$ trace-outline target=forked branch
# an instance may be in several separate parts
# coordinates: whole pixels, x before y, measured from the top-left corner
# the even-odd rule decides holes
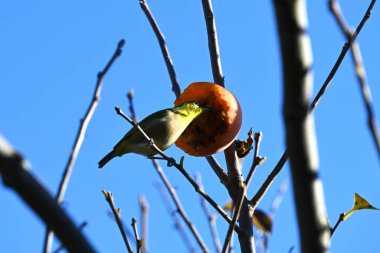
[[[102,192],[111,209],[114,216],[116,222],[121,233],[126,246],[129,253],[133,253],[133,251],[131,245],[129,241],[122,222],[120,213],[120,209],[116,208],[115,206],[112,192],[103,190]]]
[[[361,55],[361,51],[358,42],[352,42],[351,54],[353,61],[355,69],[355,73],[360,86],[361,93],[365,107],[367,115],[367,120],[369,128],[376,146],[379,158],[380,158],[380,137],[379,130],[373,107],[370,87],[367,80],[363,62]],[[353,36],[353,33],[346,23],[343,16],[338,0],[329,0],[329,5],[330,9],[338,24],[341,30],[345,36],[347,40],[352,40]]]

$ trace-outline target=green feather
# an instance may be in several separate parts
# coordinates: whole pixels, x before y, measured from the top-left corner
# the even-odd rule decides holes
[[[162,150],[165,150],[171,146],[179,137],[190,123],[205,109],[195,103],[186,103],[177,107],[161,110],[150,115],[144,119],[139,124],[140,126],[149,137],[153,139],[155,144]],[[121,156],[128,153],[135,153],[147,156],[152,156],[157,153],[150,145],[151,142],[145,138],[143,134],[139,131],[137,127],[132,127],[114,147],[112,151],[105,156],[99,163],[99,168],[101,168],[110,160],[117,156]]]

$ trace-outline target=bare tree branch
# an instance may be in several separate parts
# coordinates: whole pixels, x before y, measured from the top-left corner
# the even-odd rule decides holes
[[[222,70],[218,41],[216,27],[213,10],[211,0],[202,0],[202,2],[207,31],[208,39],[208,43],[210,55],[210,59],[211,63],[214,82],[224,87],[224,78]]]
[[[245,232],[239,234],[239,240],[241,252],[248,253],[255,252],[254,243],[253,231],[252,218],[252,212],[249,206],[249,202],[246,197],[246,193],[244,181],[241,170],[241,161],[238,157],[236,151],[236,146],[234,141],[224,152],[225,155],[228,173],[228,191],[234,203],[242,203],[239,211],[236,217],[238,220],[240,229]],[[232,224],[236,222],[232,221],[229,228],[234,227]]]
[[[259,155],[260,142],[261,142],[263,134],[261,133],[263,132],[259,132],[254,134],[255,145],[254,152],[253,162],[250,170],[247,176],[246,181],[246,187],[248,188],[251,181],[253,175],[257,167],[257,166],[261,164],[265,158],[261,158]]]
[[[133,228],[134,234],[136,242],[136,252],[139,253],[141,252],[142,246],[143,245],[141,240],[139,236],[137,225],[137,221],[133,216],[131,225]]]
[[[218,177],[221,183],[226,187],[227,187],[228,181],[228,177],[226,173],[219,163],[218,162],[214,156],[207,156],[206,159],[208,162],[210,166]]]
[[[278,174],[281,170],[289,157],[287,149],[285,151],[273,170],[272,171],[268,176],[264,183],[261,186],[257,192],[254,196],[250,201],[250,205],[253,210],[256,209],[257,206],[271,185],[274,181]]]
[[[142,238],[141,236],[142,244],[142,248],[148,249],[148,211],[149,207],[148,203],[145,198],[143,194],[141,197],[140,195],[139,201],[141,213],[141,222]]]
[[[351,53],[352,59],[355,67],[355,71],[360,87],[361,93],[367,114],[367,122],[375,144],[376,146],[379,158],[380,158],[380,137],[378,125],[375,116],[370,87],[367,80],[364,66],[359,45],[357,42],[352,42]],[[346,23],[344,19],[343,14],[341,10],[339,2],[336,0],[329,0],[329,5],[330,9],[338,24],[341,30],[345,36],[347,40],[352,41],[353,33]]]
[[[211,213],[204,198],[200,198],[201,200],[201,205],[204,213],[208,221],[208,223],[212,237],[216,252],[219,253],[221,252],[221,247],[218,233],[215,220],[216,220],[216,216],[211,214]],[[203,189],[203,183],[202,185],[201,175],[198,173],[196,176],[196,180],[201,189]]]
[[[111,209],[117,224],[121,233],[126,246],[129,253],[132,253],[133,251],[127,236],[121,219],[120,211],[121,210],[116,208],[114,203],[113,196],[112,192],[108,191],[102,190],[102,192]]]
[[[186,171],[183,167],[182,163],[179,164],[175,162],[172,164],[181,172],[194,188],[194,190],[200,194],[205,200],[209,202],[210,205],[214,207],[215,211],[216,209],[228,223],[231,224],[232,220],[216,202],[202,189],[199,186],[195,181]],[[235,225],[235,230],[239,235],[243,235],[243,233],[239,227]]]
[[[209,252],[209,251],[198,231],[188,217],[174,189],[167,178],[160,165],[154,158],[153,160],[153,164],[155,168],[166,188],[174,202],[176,206],[177,210],[177,211],[184,221],[194,236],[198,243],[201,248],[202,248],[203,252]]]
[[[284,180],[283,181],[278,189],[277,193],[274,198],[271,205],[270,209],[267,214],[273,223],[275,215],[278,210],[281,203],[287,190],[288,184],[288,179]],[[256,242],[258,246],[257,247],[263,248],[263,249],[265,253],[267,251],[269,235],[268,232],[269,230],[271,233],[272,225],[270,225],[270,229],[266,230],[258,229],[255,233]],[[258,239],[259,237],[261,240],[260,242]]]
[[[160,29],[152,14],[146,1],[144,0],[140,0],[140,5],[143,11],[148,19],[150,24],[154,31],[160,46],[166,65],[172,84],[172,90],[177,98],[180,95],[181,91],[179,85],[174,68],[173,63],[168,50],[165,40],[164,36],[160,30]]]
[[[132,87],[129,92],[127,94],[127,98],[129,102],[129,112],[130,110],[132,120],[136,121],[137,123],[137,118],[133,103],[134,91]]]
[[[324,93],[327,89],[334,76],[349,49],[351,48],[352,44],[356,39],[364,25],[369,18],[374,5],[376,2],[376,0],[372,0],[363,17],[361,21],[356,29],[352,35],[351,39],[346,42],[343,47],[340,54],[328,76],[321,88],[312,102],[309,108],[309,113],[313,111],[317,105],[320,99],[323,95]]]
[[[79,230],[82,231],[83,231],[83,229],[89,224],[85,221],[81,223],[78,227]],[[53,251],[53,253],[58,253],[65,249],[63,245],[60,245],[58,248]]]
[[[0,134],[0,173],[2,177],[4,185],[13,189],[23,200],[43,221],[51,229],[57,234],[57,236],[66,249],[71,252],[86,252],[91,253],[96,252],[78,228],[73,222],[67,214],[50,194],[29,171],[28,162],[6,142],[6,141]]]
[[[159,191],[161,194],[162,198],[165,203],[169,214],[172,216],[175,223],[175,227],[179,233],[183,240],[189,252],[193,253],[197,252],[196,251],[190,240],[184,230],[181,222],[175,214],[179,212],[175,211],[172,211],[168,198],[165,193],[163,188],[161,185],[157,184],[156,186]]]
[[[124,114],[119,107],[116,106],[115,109],[116,113],[122,117],[126,120],[133,126],[137,128],[143,135],[147,140],[151,142],[150,148],[154,150],[162,157],[166,160],[168,161],[168,165],[172,166],[172,164],[171,164],[174,159],[168,156],[161,150],[160,150],[154,142],[154,140],[150,138],[140,126],[139,124]]]
[[[74,165],[78,154],[84,139],[85,133],[87,129],[89,123],[92,117],[99,102],[103,79],[114,62],[120,56],[122,52],[122,48],[125,44],[125,40],[121,39],[118,44],[116,50],[109,61],[101,72],[98,73],[96,87],[93,95],[92,100],[82,120],[75,139],[74,144],[62,176],[57,193],[56,199],[59,204],[63,201],[71,176]],[[47,228],[45,236],[43,253],[49,253],[51,250],[54,234]]]
[[[228,249],[228,246],[230,243],[233,231],[240,214],[245,198],[246,194],[246,186],[244,185],[241,192],[239,201],[236,206],[234,202],[235,207],[234,209],[232,221],[229,226],[225,240],[223,246],[222,253],[226,253]]]
[[[344,219],[345,214],[343,213],[341,213],[339,217],[337,222],[336,223],[332,229],[331,227],[330,237],[332,237],[332,236],[340,224]]]
[[[130,230],[129,232],[129,227],[127,226],[123,220],[121,220],[122,226],[126,234],[130,241],[132,237],[133,238],[134,235],[133,234]],[[112,221],[116,222],[116,219],[112,211],[113,210],[108,210],[106,213],[108,218],[109,217]],[[134,243],[132,240],[132,244]]]
[[[116,50],[109,61],[106,66],[102,71],[98,73],[96,85],[92,100],[86,112],[84,117],[81,121],[80,129],[79,127],[76,138],[68,161],[64,171],[64,173],[60,183],[56,198],[58,203],[61,203],[64,197],[72,171],[77,156],[83,142],[86,130],[94,112],[99,102],[100,96],[103,80],[108,71],[117,58],[122,54],[122,48],[125,44],[125,40],[121,40],[118,44]]]
[[[302,252],[316,253],[327,252],[329,245],[329,234],[323,188],[322,183],[318,176],[318,151],[314,126],[314,121],[313,114],[308,113],[309,102],[313,84],[313,77],[311,69],[312,63],[312,55],[310,39],[307,33],[307,19],[306,0],[287,1],[275,0],[274,5],[276,14],[279,37],[282,55],[284,96],[283,109],[283,115],[285,123],[287,148],[290,160],[293,190],[297,216],[301,249]]]

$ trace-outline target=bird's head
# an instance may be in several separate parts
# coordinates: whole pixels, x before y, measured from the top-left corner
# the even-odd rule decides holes
[[[188,116],[196,117],[204,111],[210,110],[210,108],[203,106],[198,103],[194,102],[187,102],[189,103],[185,103],[175,108],[180,112],[180,113],[185,115]]]

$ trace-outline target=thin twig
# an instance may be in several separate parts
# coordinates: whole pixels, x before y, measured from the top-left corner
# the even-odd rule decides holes
[[[123,228],[126,233],[128,238],[131,239],[133,236],[132,232],[129,231],[128,226],[123,222],[125,221],[121,221],[122,223]],[[116,220],[113,214],[112,210],[108,210],[107,212],[107,216],[111,219],[113,220],[111,221],[116,221]]]
[[[263,158],[260,158],[258,154],[259,154],[260,142],[261,144],[262,136],[263,136],[262,132],[259,132],[254,134],[255,145],[253,161],[251,168],[247,176],[246,181],[246,187],[248,188],[254,173],[257,167],[257,166],[261,164]]]
[[[155,150],[162,158],[168,162],[168,166],[173,166],[179,170],[181,172],[194,188],[195,191],[197,192],[211,204],[222,216],[229,224],[233,221],[231,219],[224,211],[208,194],[201,189],[200,188],[193,178],[189,175],[183,167],[183,156],[180,163],[178,164],[174,158],[168,156],[156,146],[152,140],[143,130],[137,123],[133,121],[127,116],[122,112],[120,108],[116,107],[115,109],[120,116],[121,116],[134,126],[143,134],[146,139],[151,141],[151,148]],[[239,234],[243,234],[238,226],[235,226],[235,231]]]
[[[102,190],[102,194],[103,193],[106,200],[110,206],[111,209],[115,218],[117,224],[121,233],[126,246],[129,253],[132,253],[133,251],[125,231],[124,228],[121,218],[120,211],[120,209],[116,209],[113,198],[113,196],[112,192],[108,191]]]
[[[163,201],[164,201],[167,208],[168,213],[172,216],[175,224],[175,227],[179,233],[183,240],[189,252],[193,253],[197,252],[196,251],[190,240],[184,230],[181,222],[175,214],[178,212],[176,211],[172,211],[173,208],[169,207],[171,206],[169,202],[168,198],[163,188],[160,184],[156,184],[156,188],[158,189],[161,194]]]
[[[281,184],[276,195],[268,212],[268,215],[271,219],[273,222],[276,213],[282,201],[286,191],[287,191],[288,184],[287,180],[284,180]],[[257,238],[261,238],[261,242],[257,242],[257,245],[264,246],[265,249],[267,247],[268,237],[268,231],[265,231],[260,229],[256,231],[256,233],[255,237]]]
[[[173,165],[174,166],[181,172],[194,188],[195,191],[197,192],[207,201],[213,206],[215,210],[217,210],[228,223],[231,224],[232,220],[216,202],[203,190],[202,190],[192,177],[188,174],[181,164],[174,162]],[[243,233],[239,227],[235,225],[235,230],[238,234],[242,235]]]
[[[239,201],[235,207],[234,209],[235,209],[232,220],[232,223],[230,223],[225,240],[223,246],[222,253],[226,253],[228,249],[228,246],[230,242],[234,228],[239,217],[241,209],[243,205],[243,203],[246,198],[245,199],[246,191],[247,187],[245,185],[241,188],[241,192],[240,196]]]
[[[325,91],[326,91],[329,85],[345,56],[347,52],[350,48],[353,42],[359,34],[365,23],[370,16],[371,11],[376,1],[377,0],[372,0],[370,4],[359,25],[353,34],[351,39],[345,43],[340,54],[337,59],[334,65],[324,83],[310,105],[307,113],[312,113],[318,104]],[[265,194],[272,183],[273,182],[287,160],[289,155],[287,149],[286,149],[283,154],[279,161],[275,167],[254,197],[250,201],[252,208],[255,209],[259,202]]]
[[[216,221],[216,216],[212,214],[211,213],[204,198],[200,198],[203,211],[208,221],[208,223],[212,237],[214,246],[217,253],[221,252],[221,246],[219,237],[217,229],[215,219]],[[196,180],[201,189],[203,189],[203,186],[200,174],[198,173],[196,176]]]
[[[78,154],[84,139],[85,133],[87,129],[89,123],[92,117],[99,102],[102,85],[102,81],[110,68],[115,61],[122,53],[122,48],[125,44],[125,40],[120,40],[114,53],[102,71],[98,73],[97,77],[97,81],[91,103],[90,104],[82,120],[75,139],[69,158],[65,167],[64,172],[59,185],[56,197],[56,201],[60,204],[63,200],[69,183],[74,165]],[[45,236],[44,247],[43,253],[49,253],[51,250],[54,234],[47,228]]]
[[[151,142],[151,144],[149,147],[155,151],[160,155],[166,160],[167,160],[170,165],[170,162],[174,159],[168,156],[161,150],[158,147],[154,142],[154,140],[149,137],[136,121],[133,120],[124,114],[119,107],[116,106],[115,109],[116,113],[122,117],[139,130],[147,140]]]
[[[226,187],[227,187],[228,181],[228,177],[225,171],[218,162],[214,156],[207,156],[206,159],[208,162],[210,166],[218,177],[221,183]]]
[[[78,130],[76,138],[68,161],[64,171],[64,175],[61,180],[56,199],[58,203],[61,203],[64,197],[72,171],[73,166],[76,160],[77,155],[80,149],[83,142],[86,130],[94,112],[99,102],[100,96],[103,80],[108,71],[117,58],[122,54],[122,48],[125,44],[125,40],[121,40],[118,44],[116,50],[109,61],[106,66],[102,71],[98,73],[96,87],[93,96],[92,100],[86,112],[84,117],[81,121],[81,125]]]
[[[285,151],[273,170],[272,171],[268,176],[267,178],[260,188],[254,196],[250,201],[251,208],[254,210],[265,194],[274,180],[277,176],[286,162],[289,156],[287,150],[285,150]]]
[[[122,224],[125,232],[126,233],[128,238],[131,239],[129,238],[133,237],[133,235],[131,231],[130,232],[127,226],[124,222],[125,221],[121,221]],[[112,210],[108,210],[107,213],[108,219],[109,217],[112,221],[116,221],[115,216],[113,214]]]
[[[330,239],[334,233],[335,232],[337,228],[344,219],[343,219],[345,214],[343,213],[341,213],[337,222],[331,230],[330,235]]]
[[[367,119],[368,125],[377,149],[378,155],[380,158],[380,137],[379,130],[376,118],[375,119],[374,108],[372,102],[371,92],[370,87],[368,83],[359,45],[358,42],[352,42],[351,55],[354,63],[356,76],[360,86],[361,93],[367,114]],[[346,23],[344,19],[343,14],[341,10],[339,2],[336,0],[329,0],[329,5],[330,9],[338,24],[341,30],[345,36],[347,40],[352,40],[353,34],[351,30]]]
[[[130,110],[132,120],[137,121],[137,119],[135,111],[133,104],[134,91],[132,87],[128,93],[127,92],[127,96],[129,103],[129,112]]]
[[[137,221],[134,216],[132,219],[131,227],[132,225],[133,229],[136,242],[136,252],[139,253],[141,252],[142,246],[142,242],[139,236],[137,225]]]
[[[335,63],[328,76],[321,88],[312,102],[309,108],[309,113],[313,112],[318,103],[326,90],[343,60],[346,54],[351,47],[353,42],[354,42],[359,34],[365,23],[369,18],[374,5],[376,1],[377,0],[372,0],[363,17],[361,21],[349,40],[345,43],[338,58]]]
[[[95,251],[83,234],[74,223],[67,214],[51,195],[31,173],[27,161],[7,143],[5,139],[0,134],[0,173],[2,177],[4,185],[14,190],[22,199],[41,219],[46,225],[56,233],[58,238],[64,246],[69,252],[74,252],[93,253]]]
[[[203,252],[207,252],[209,251],[198,231],[188,217],[180,201],[176,192],[170,183],[157,160],[153,159],[153,164],[160,177],[171,197],[176,205],[177,211],[184,221],[194,236],[198,243],[201,248],[202,248]]]
[[[148,212],[149,206],[143,194],[141,197],[140,195],[139,201],[141,213],[141,222],[142,238],[141,236],[142,243],[142,247],[145,249],[147,249],[148,241]]]
[[[210,55],[210,59],[211,63],[214,82],[224,87],[224,78],[222,70],[217,34],[216,27],[212,5],[211,0],[202,0],[202,2],[207,31],[208,39],[208,43]]]
[[[160,29],[152,14],[146,1],[144,0],[140,0],[140,5],[143,11],[148,19],[150,24],[153,29],[159,43],[161,50],[163,56],[165,61],[166,65],[172,84],[172,90],[177,98],[180,95],[181,91],[179,85],[176,75],[172,60],[169,53],[165,40],[164,36],[160,30]]]

